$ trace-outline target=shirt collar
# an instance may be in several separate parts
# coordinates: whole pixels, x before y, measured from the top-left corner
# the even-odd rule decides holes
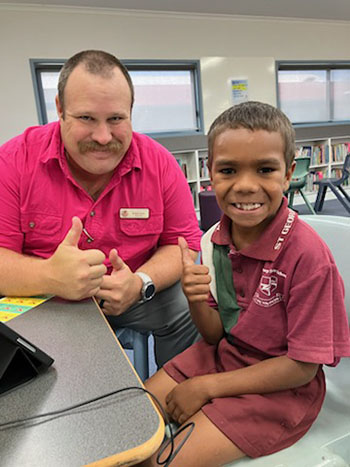
[[[289,238],[291,232],[294,228],[298,216],[296,212],[288,208],[288,200],[284,197],[280,207],[274,218],[258,239],[254,243],[239,251],[240,254],[254,259],[266,261],[275,261],[283,247]],[[212,241],[219,245],[229,245],[232,249],[236,248],[232,245],[231,230],[231,219],[224,215],[213,233],[212,237]]]

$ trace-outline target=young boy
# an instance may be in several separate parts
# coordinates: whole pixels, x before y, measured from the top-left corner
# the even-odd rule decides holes
[[[195,422],[194,431],[170,465],[185,467],[220,466],[245,456],[256,457],[269,454],[290,446],[305,434],[319,414],[325,394],[325,381],[321,364],[336,366],[341,356],[350,356],[349,329],[344,304],[344,287],[331,254],[325,244],[309,226],[299,219],[296,213],[288,208],[284,193],[288,188],[294,167],[294,131],[287,117],[280,111],[269,105],[256,102],[247,102],[228,109],[213,122],[208,135],[209,153],[208,166],[218,202],[224,214],[220,222],[204,235],[202,241],[203,266],[194,264],[184,239],[179,239],[184,268],[182,285],[190,305],[192,317],[203,339],[170,361],[146,383],[146,387],[158,397],[173,420],[181,424],[191,421]],[[153,457],[144,465],[156,465]]]

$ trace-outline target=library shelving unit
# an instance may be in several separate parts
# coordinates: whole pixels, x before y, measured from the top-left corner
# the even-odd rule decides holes
[[[209,172],[207,167],[208,153],[207,149],[196,149],[192,150],[172,151],[173,156],[175,157],[185,175],[191,191],[196,211],[199,212],[199,204],[198,193],[202,190],[206,189],[210,184]]]
[[[344,136],[340,137],[333,137],[317,139],[296,140],[296,157],[310,157],[310,164],[308,181],[306,187],[306,193],[313,202],[316,197],[318,187],[312,183],[322,178],[336,177],[337,179],[341,174],[341,170],[345,157],[350,150],[350,136]],[[335,196],[331,193],[327,194],[327,198],[331,198]]]

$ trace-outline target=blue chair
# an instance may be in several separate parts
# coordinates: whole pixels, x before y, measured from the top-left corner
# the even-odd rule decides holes
[[[133,350],[133,359],[134,367],[139,376],[142,381],[145,381],[149,376],[149,367],[148,344],[150,333],[144,332],[140,332],[127,328],[121,328],[116,331],[116,335],[121,344],[124,349]]]
[[[314,182],[314,184],[319,186],[316,201],[314,207],[315,211],[319,212],[322,210],[327,189],[328,187],[332,191],[337,198],[347,211],[350,213],[350,198],[342,186],[345,181],[348,180],[350,173],[350,154],[347,154],[342,169],[342,174],[340,178],[325,178],[321,180]]]

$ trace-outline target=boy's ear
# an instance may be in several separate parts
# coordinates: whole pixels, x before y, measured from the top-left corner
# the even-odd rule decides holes
[[[284,192],[288,190],[293,173],[295,169],[296,163],[294,160],[293,162],[287,171],[286,176],[285,174],[284,187]]]

